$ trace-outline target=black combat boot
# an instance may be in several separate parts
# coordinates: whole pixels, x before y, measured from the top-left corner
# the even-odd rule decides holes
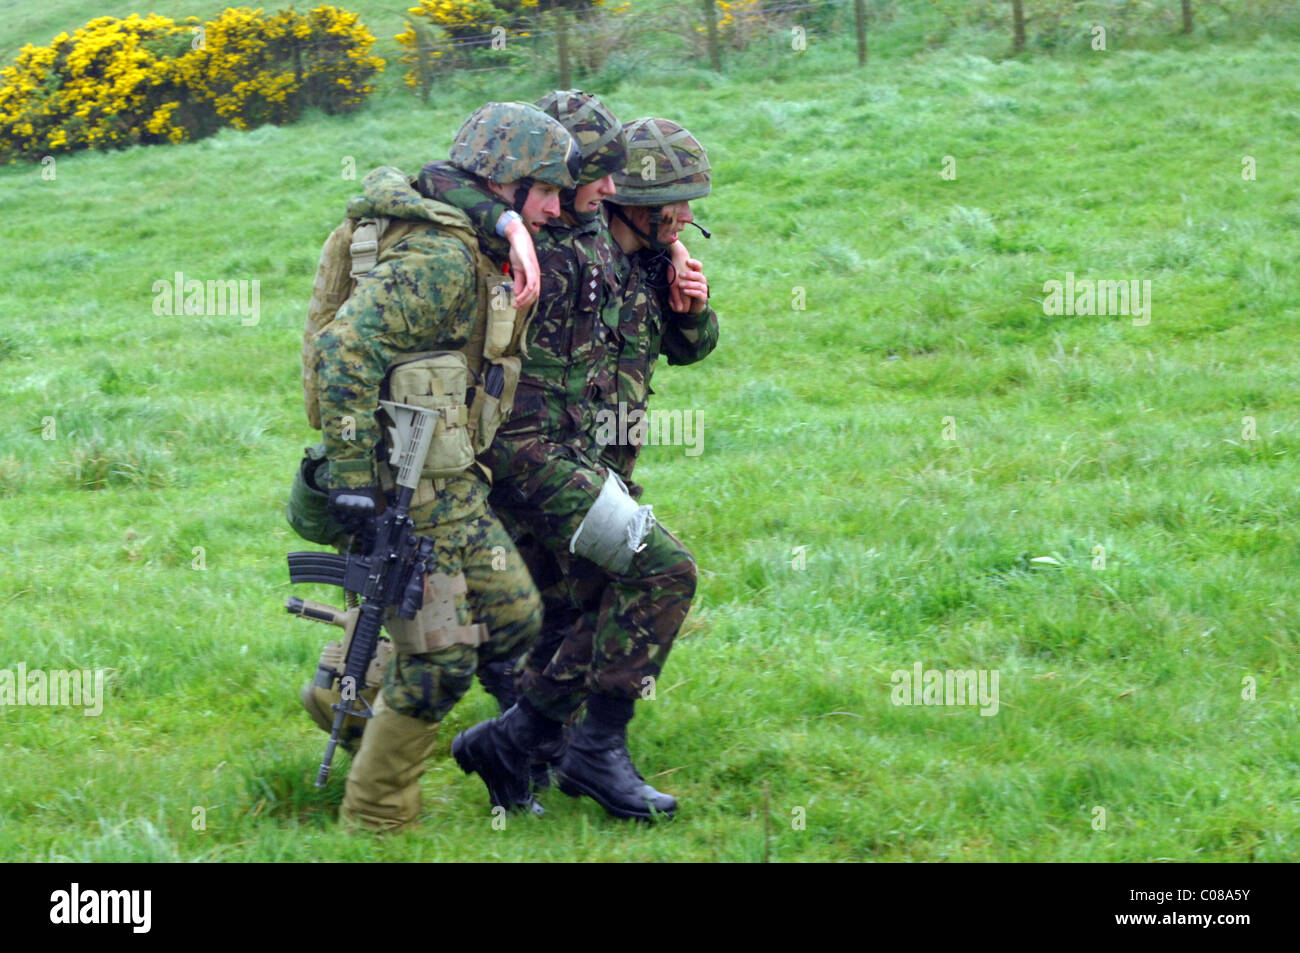
[[[552,778],[552,772],[560,761],[567,745],[568,726],[553,739],[540,744],[533,749],[530,769],[533,791],[540,791],[550,786]]]
[[[626,731],[633,709],[633,700],[593,695],[588,698],[588,717],[570,732],[567,748],[555,772],[557,783],[561,791],[571,796],[588,795],[615,817],[651,820],[658,816],[672,816],[678,807],[672,795],[661,793],[645,782],[631,761],[626,744]]]
[[[536,713],[526,698],[522,698],[499,718],[483,722],[457,735],[453,741],[451,751],[458,764],[465,773],[478,773],[488,788],[491,804],[510,810],[528,810],[540,815],[544,811],[531,795],[530,765],[533,749],[559,736],[562,724]]]
[[[502,715],[518,701],[515,679],[514,664],[512,660],[505,659],[487,663],[480,668],[478,675],[480,682],[485,690],[497,700]]]

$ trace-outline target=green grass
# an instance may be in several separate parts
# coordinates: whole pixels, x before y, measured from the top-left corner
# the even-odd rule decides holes
[[[302,547],[281,516],[298,451],[311,440],[297,390],[300,332],[318,250],[358,183],[341,178],[342,159],[410,168],[441,154],[460,119],[485,98],[535,98],[547,80],[502,73],[461,81],[426,109],[403,97],[378,98],[361,114],[221,135],[195,145],[60,157],[54,182],[32,165],[0,168],[6,211],[0,254],[0,411],[0,596],[7,611],[1,668],[106,668],[109,692],[101,718],[53,707],[0,710],[0,858],[73,860],[542,859],[761,860],[767,833],[773,860],[1289,860],[1300,854],[1296,727],[1300,592],[1295,524],[1300,381],[1294,329],[1300,310],[1293,239],[1300,217],[1294,162],[1300,58],[1294,47],[1266,37],[1249,44],[1001,62],[939,50],[854,68],[842,41],[738,57],[725,78],[693,67],[596,86],[620,116],[678,117],[710,148],[716,191],[695,210],[716,237],[690,241],[709,273],[723,329],[718,352],[697,367],[658,369],[656,406],[700,411],[705,452],[649,447],[637,474],[662,520],[690,545],[702,567],[699,596],[652,701],[639,704],[631,741],[637,764],[683,803],[679,820],[655,829],[613,822],[594,803],[547,795],[548,817],[492,829],[485,792],[447,757],[453,734],[494,712],[477,686],[448,719],[423,782],[425,813],[417,832],[379,840],[342,835],[333,822],[347,757],[325,793],[311,785],[324,740],[296,704],[325,632],[285,615],[285,551]],[[891,705],[890,674],[914,665],[1000,672],[1000,711]],[[261,319],[154,316],[152,283],[174,274],[261,281]],[[1043,282],[1075,276],[1152,281],[1153,319],[1044,315]],[[1241,179],[1243,155],[1257,159],[1257,180]],[[956,158],[957,179],[939,178],[944,155]]]

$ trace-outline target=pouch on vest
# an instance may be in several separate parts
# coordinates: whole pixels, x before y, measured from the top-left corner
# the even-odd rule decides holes
[[[517,313],[514,303],[514,297],[511,285],[503,281],[496,281],[488,291],[487,323],[483,351],[483,358],[488,361],[494,361],[509,351],[516,333]]]
[[[389,371],[388,391],[393,401],[433,410],[439,415],[422,472],[422,479],[441,480],[463,473],[474,461],[475,453],[469,426],[469,410],[466,400],[469,383],[469,370],[465,355],[458,351],[445,351],[394,364]]]
[[[483,365],[483,382],[476,392],[474,400],[475,405],[471,410],[471,420],[477,421],[477,429],[474,435],[475,454],[481,454],[490,446],[501,424],[509,417],[520,375],[521,359],[517,357],[500,357]]]
[[[306,448],[304,456],[298,465],[285,512],[287,520],[296,533],[305,540],[318,544],[339,546],[346,542],[347,534],[330,513],[328,505],[328,494],[322,487],[328,465],[324,442]]]

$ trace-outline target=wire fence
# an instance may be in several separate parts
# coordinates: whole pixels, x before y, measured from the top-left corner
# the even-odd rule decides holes
[[[451,73],[526,70],[557,75],[561,85],[570,85],[574,75],[598,74],[608,62],[625,69],[649,66],[666,73],[707,66],[715,70],[754,45],[775,52],[779,46],[834,39],[843,47],[856,48],[858,65],[867,65],[870,32],[898,46],[899,33],[912,33],[905,47],[942,45],[955,38],[981,44],[981,53],[999,49],[1012,54],[1031,48],[1040,52],[1097,47],[1093,34],[1099,23],[1125,39],[1163,40],[1175,34],[1191,35],[1194,26],[1209,41],[1235,33],[1278,30],[1284,35],[1300,35],[1300,5],[1293,0],[940,0],[812,0],[751,3],[735,0],[724,8],[710,0],[693,0],[628,10],[599,7],[544,12],[506,24],[483,26],[482,31],[447,34],[423,20],[416,47],[393,43],[375,51],[389,59],[392,72],[413,71],[426,96],[434,83]]]
[[[707,55],[708,63],[718,68],[723,49],[741,51],[766,34],[774,35],[836,10],[848,18],[865,9],[862,0],[809,0],[797,2],[732,7],[728,12],[703,3],[656,7],[651,11],[621,12],[600,8],[544,14],[509,25],[488,26],[481,32],[439,36],[433,24],[419,24],[415,46],[394,44],[390,49],[379,49],[375,52],[417,73],[418,83],[426,89],[450,72],[484,72],[549,68],[559,73],[561,85],[567,85],[575,72],[596,72],[612,57],[643,64],[652,61],[657,69],[672,71],[694,68]],[[715,27],[710,31],[706,10],[711,10]]]
[[[770,24],[781,15],[831,7],[853,7],[853,0],[810,0],[810,2],[766,5],[731,14],[732,20],[747,24]],[[689,18],[682,13],[690,8],[678,7],[674,8],[660,7],[652,14],[626,14],[644,28],[661,27],[681,24]],[[481,34],[463,35],[454,42],[458,46],[490,46],[497,33],[489,32]],[[566,30],[567,34],[587,34],[601,32],[606,28],[583,19],[575,19]],[[538,39],[554,37],[560,31],[542,26],[529,27],[527,39]],[[702,25],[706,22],[702,8],[695,9],[696,16],[690,18]],[[598,8],[591,12],[604,12],[611,16],[621,16]],[[446,48],[447,44],[441,44],[438,48]]]

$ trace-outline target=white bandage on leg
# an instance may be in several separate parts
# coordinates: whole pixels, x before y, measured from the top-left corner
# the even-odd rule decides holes
[[[652,505],[638,505],[628,493],[624,482],[611,470],[597,499],[571,538],[569,550],[617,574],[625,574],[635,554],[645,548],[645,539],[654,524]]]

